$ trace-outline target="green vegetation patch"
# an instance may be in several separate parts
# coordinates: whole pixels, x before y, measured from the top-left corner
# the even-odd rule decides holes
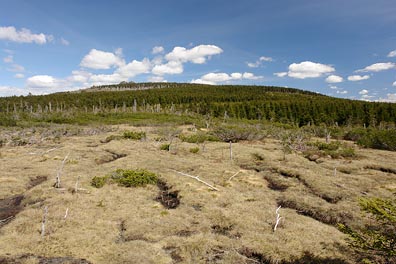
[[[183,134],[179,135],[179,139],[184,142],[191,143],[195,143],[200,144],[198,143],[203,143],[206,141],[213,141],[211,142],[219,141],[219,138],[214,135],[206,134],[207,133],[198,132],[198,133],[190,135],[187,135]]]
[[[355,149],[354,148],[342,143],[338,141],[334,141],[329,143],[321,142],[312,142],[308,143],[309,149],[307,149],[304,153],[306,157],[312,157],[313,155],[317,155],[318,157],[322,157],[329,156],[334,159],[343,157],[344,158],[352,158],[356,157]]]
[[[124,131],[122,137],[122,138],[126,139],[137,140],[141,140],[146,138],[146,133],[142,131],[137,132],[131,131]]]
[[[143,187],[149,184],[156,184],[158,180],[158,176],[154,173],[144,169],[128,170],[121,169],[117,169],[117,170],[109,175],[104,176],[100,177],[101,176],[95,176],[91,181],[91,185],[94,187],[99,188],[103,187],[107,183],[117,183],[122,186],[129,187]]]

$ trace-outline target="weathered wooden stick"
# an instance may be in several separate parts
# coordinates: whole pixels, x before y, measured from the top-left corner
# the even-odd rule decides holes
[[[60,179],[63,168],[66,161],[70,153],[68,153],[63,160],[61,166],[58,171],[57,174],[56,181],[54,187],[56,188],[60,188],[61,179],[60,181]]]
[[[80,176],[78,176],[75,186],[75,193],[77,193],[79,189],[78,187]]]
[[[67,208],[64,216],[64,220],[66,220],[67,216],[68,216],[69,208]]]
[[[47,219],[48,210],[48,206],[47,205],[44,209],[44,212],[42,221],[41,232],[41,236],[43,237],[45,236],[45,232]]]
[[[242,171],[239,171],[237,172],[228,179],[228,181],[230,181]]]
[[[275,232],[280,221],[282,217],[280,217],[279,211],[281,207],[280,205],[276,210],[276,222],[274,228],[274,232]]]
[[[219,191],[219,189],[200,179],[199,180],[199,176],[195,176],[191,175],[181,172],[171,169],[171,171],[173,171],[184,176],[192,178],[206,185],[212,189],[216,191]]]

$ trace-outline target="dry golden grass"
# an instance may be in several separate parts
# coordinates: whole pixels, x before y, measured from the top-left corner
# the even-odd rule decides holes
[[[103,134],[62,138],[56,143],[50,141],[35,145],[19,147],[1,147],[0,199],[24,192],[24,209],[11,222],[0,229],[0,256],[16,256],[29,253],[38,256],[68,256],[87,259],[93,263],[254,263],[241,253],[244,248],[260,254],[270,260],[288,260],[302,255],[306,250],[320,257],[340,258],[347,263],[353,263],[343,234],[333,225],[325,222],[328,217],[357,224],[361,220],[357,199],[362,196],[390,197],[396,190],[396,175],[364,167],[370,165],[392,168],[396,153],[381,151],[357,149],[359,158],[354,160],[322,158],[320,163],[311,162],[298,154],[289,154],[284,162],[281,146],[276,140],[267,139],[263,141],[233,143],[233,161],[229,160],[229,143],[213,142],[205,143],[205,149],[195,154],[188,150],[198,145],[173,140],[170,152],[158,150],[162,142],[155,141],[163,132],[157,128],[118,126]],[[103,176],[119,168],[126,169],[143,168],[156,173],[174,190],[179,190],[181,205],[175,209],[166,210],[156,199],[158,188],[152,185],[142,188],[125,188],[110,183],[99,189],[89,186],[93,176]],[[143,141],[115,140],[105,143],[99,142],[108,136],[118,134],[125,130],[146,131],[147,139]],[[54,189],[55,177],[64,157],[70,154],[62,172],[61,183],[63,189]],[[109,151],[128,155],[113,161],[98,164],[94,161],[108,155]],[[193,179],[174,172],[174,170],[197,176],[218,188],[217,192]],[[40,237],[41,222],[45,205],[49,208],[46,236]],[[273,231],[276,217],[275,210],[282,203],[292,208],[280,208],[281,223],[276,232]],[[30,180],[39,176],[46,176],[48,180],[28,190]],[[267,187],[271,181],[284,184],[286,190],[276,191]],[[79,177],[79,187],[86,189],[75,193],[71,193]],[[253,159],[252,153],[259,153],[265,159],[258,161]],[[181,127],[177,130],[187,132],[188,127]],[[68,217],[63,218],[68,207]]]

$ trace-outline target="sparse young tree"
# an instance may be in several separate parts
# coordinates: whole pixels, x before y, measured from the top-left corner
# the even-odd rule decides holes
[[[377,263],[392,264],[396,263],[396,200],[386,200],[378,198],[373,198],[369,199],[360,199],[360,205],[361,209],[366,212],[371,219],[371,223],[363,228],[355,229],[340,223],[339,227],[342,232],[349,235],[350,241],[349,239],[350,244],[356,251],[358,258],[358,260],[364,263]]]

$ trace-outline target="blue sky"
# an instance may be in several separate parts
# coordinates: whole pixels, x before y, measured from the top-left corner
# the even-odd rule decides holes
[[[329,1],[309,0],[283,0],[275,1],[257,0],[232,1],[216,0],[120,1],[26,0],[0,1],[0,96],[34,94],[41,94],[85,88],[90,86],[125,81],[145,82],[150,81],[187,82],[217,84],[249,84],[293,87],[339,97],[367,100],[396,101],[396,2],[392,0],[333,0]]]

